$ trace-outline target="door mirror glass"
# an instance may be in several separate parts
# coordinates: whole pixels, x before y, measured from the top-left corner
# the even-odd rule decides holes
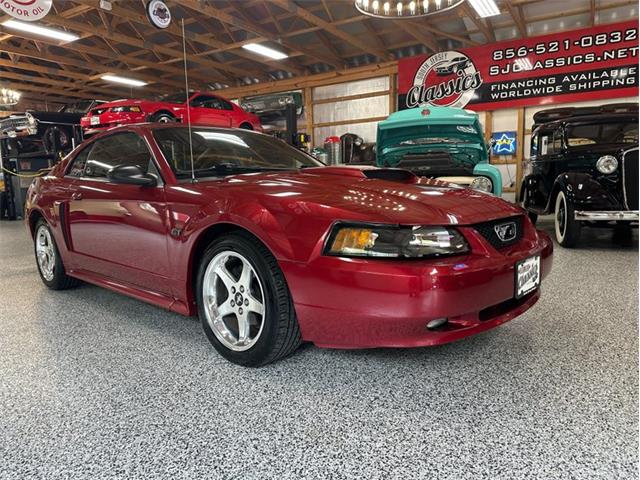
[[[108,171],[107,176],[108,180],[114,183],[127,184],[151,187],[158,185],[156,177],[143,171],[142,168],[137,165],[117,165]]]

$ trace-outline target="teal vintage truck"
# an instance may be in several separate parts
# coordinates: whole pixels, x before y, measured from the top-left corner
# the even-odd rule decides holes
[[[430,106],[422,106],[393,113],[385,120],[380,122],[377,129],[376,162],[378,166],[394,167],[407,169],[420,176],[426,176],[470,187],[500,196],[502,192],[502,177],[500,171],[489,163],[488,147],[484,140],[483,129],[475,112],[458,108]]]

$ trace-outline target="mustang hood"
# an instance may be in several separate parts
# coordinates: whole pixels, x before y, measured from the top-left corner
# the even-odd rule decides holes
[[[307,168],[299,172],[268,173],[239,175],[225,178],[222,183],[234,197],[250,201],[254,198],[273,213],[280,212],[310,216],[320,216],[344,220],[401,224],[468,225],[523,214],[521,209],[492,195],[434,180],[419,178],[405,170],[343,167]],[[203,182],[196,186],[204,195],[209,188],[214,188],[219,192],[220,182]]]

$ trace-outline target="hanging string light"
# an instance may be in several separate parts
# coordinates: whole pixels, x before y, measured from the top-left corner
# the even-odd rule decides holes
[[[8,89],[4,88],[0,88],[0,106],[9,106],[17,104],[21,97],[21,93],[15,90]]]
[[[405,19],[424,17],[429,15],[433,15],[453,9],[461,5],[466,0],[411,0],[407,1],[377,0],[355,0],[355,8],[362,14],[378,18]]]

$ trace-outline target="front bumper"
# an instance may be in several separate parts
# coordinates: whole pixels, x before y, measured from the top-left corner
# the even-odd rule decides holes
[[[429,346],[447,343],[493,328],[518,316],[535,304],[540,294],[538,290],[518,300],[514,299],[516,262],[534,255],[541,255],[541,281],[551,271],[553,246],[549,236],[530,227],[530,236],[499,253],[471,228],[460,228],[472,245],[473,252],[469,255],[445,259],[416,261],[370,260],[320,256],[310,263],[280,262],[291,291],[303,339],[322,347],[337,348],[409,347]],[[429,321],[447,317],[448,323],[436,330],[427,330]]]
[[[575,220],[580,221],[619,221],[638,222],[640,216],[638,211],[575,211]]]

